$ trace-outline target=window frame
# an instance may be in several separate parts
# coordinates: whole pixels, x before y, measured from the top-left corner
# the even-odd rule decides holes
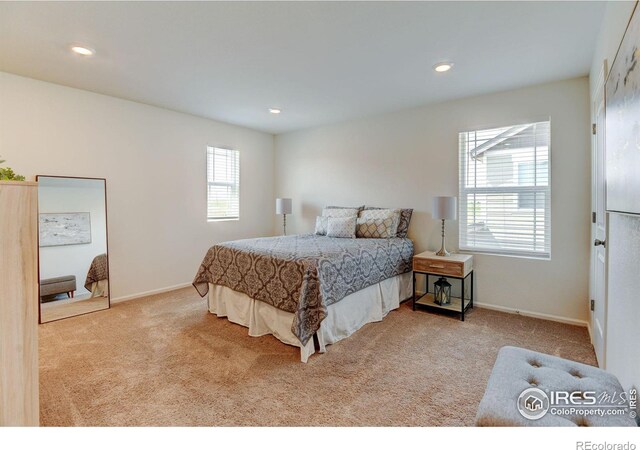
[[[206,212],[207,222],[239,221],[240,217],[241,182],[240,177],[240,151],[229,147],[207,144],[205,151],[205,171],[206,195]],[[212,157],[215,158],[215,149],[233,152],[237,155],[237,183],[217,181],[209,181],[208,171],[210,150],[212,150]],[[211,200],[210,195],[210,186],[233,186],[235,185],[236,187],[238,206],[237,215],[231,216],[209,217],[209,205]],[[215,172],[215,159],[212,161],[214,174]]]
[[[463,253],[522,258],[528,259],[551,260],[552,250],[552,219],[551,215],[552,203],[552,141],[551,118],[547,117],[542,119],[505,125],[479,127],[458,132],[458,184],[459,188],[458,215],[459,250]],[[516,127],[530,124],[549,123],[549,137],[547,155],[547,186],[494,186],[465,188],[462,176],[462,161],[460,139],[461,135],[489,130],[497,128]],[[544,192],[548,197],[548,208],[545,208],[544,215],[545,224],[548,224],[546,236],[549,242],[549,252],[545,252],[521,250],[514,250],[463,245],[463,237],[468,235],[462,230],[466,223],[461,219],[468,216],[462,213],[465,207],[468,211],[469,204],[466,200],[467,193],[492,194],[511,194],[530,193],[534,194]]]

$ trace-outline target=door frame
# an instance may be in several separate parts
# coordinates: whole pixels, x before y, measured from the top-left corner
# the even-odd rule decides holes
[[[591,93],[591,102],[590,102],[592,130],[591,137],[591,207],[592,215],[597,213],[597,185],[596,183],[598,134],[606,132],[603,130],[596,130],[598,108],[601,103],[605,105],[605,85],[608,74],[608,62],[605,58],[593,89]],[[589,286],[589,333],[592,345],[594,342],[594,337],[597,332],[595,321],[595,315],[591,308],[591,301],[595,299],[595,281],[596,261],[598,257],[597,249],[594,245],[594,241],[597,237],[597,221],[594,221],[592,216],[590,231],[590,263]],[[606,368],[606,324],[608,253],[605,251],[605,268],[603,276],[604,284],[602,304],[604,311],[603,336],[602,355],[596,355],[598,363],[601,368]],[[608,217],[605,204],[604,210],[605,236],[605,240],[608,240]],[[605,173],[604,194],[603,198],[606,204],[606,166],[601,173]],[[604,157],[602,161],[606,163]]]

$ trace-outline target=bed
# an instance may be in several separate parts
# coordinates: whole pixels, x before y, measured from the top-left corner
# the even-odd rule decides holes
[[[108,281],[108,262],[106,254],[100,254],[93,259],[87,274],[84,286],[91,293],[89,298],[100,297],[108,297],[109,290]]]
[[[273,335],[283,342],[300,348],[302,361],[306,362],[309,356],[315,352],[314,337],[321,353],[329,345],[348,336],[367,323],[381,320],[390,311],[398,307],[401,300],[408,298],[412,291],[411,263],[413,254],[413,243],[409,238],[363,239],[336,238],[317,235],[286,236],[240,240],[215,245],[209,249],[192,284],[203,298],[207,296],[209,312],[249,328],[250,336]]]

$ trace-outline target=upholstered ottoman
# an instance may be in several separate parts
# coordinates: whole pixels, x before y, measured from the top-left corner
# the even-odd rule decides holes
[[[76,278],[73,274],[68,276],[64,276],[40,280],[40,297],[50,296],[58,294],[65,293],[71,298],[73,297],[76,289]]]
[[[612,375],[598,368],[556,357],[520,348],[507,346],[500,349],[483,398],[480,403],[476,418],[476,426],[637,426],[631,415],[624,392],[618,380]],[[624,410],[618,414],[604,413],[600,415],[592,410],[601,408],[605,410]],[[602,401],[603,394],[611,397],[606,401]]]

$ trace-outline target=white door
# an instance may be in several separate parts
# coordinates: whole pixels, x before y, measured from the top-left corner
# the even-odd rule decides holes
[[[606,365],[605,345],[606,339],[606,315],[607,311],[606,288],[607,283],[606,270],[606,253],[607,221],[605,199],[606,192],[605,167],[605,109],[604,86],[606,75],[606,60],[597,84],[592,107],[594,124],[593,145],[592,202],[593,206],[592,240],[593,248],[591,254],[591,326],[593,343],[599,366],[604,369]]]

